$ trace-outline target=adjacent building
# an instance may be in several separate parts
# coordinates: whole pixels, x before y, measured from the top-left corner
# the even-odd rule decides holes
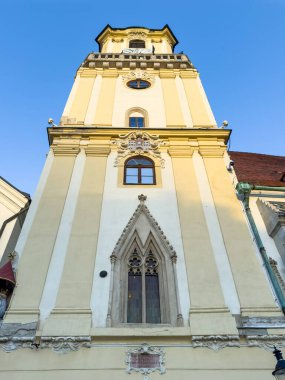
[[[263,245],[267,252],[270,264],[275,274],[285,295],[285,192],[285,157],[261,154],[242,152],[230,152],[230,156],[234,163],[233,180],[237,183],[244,183],[249,184],[250,190],[248,194],[249,206],[257,229]]]

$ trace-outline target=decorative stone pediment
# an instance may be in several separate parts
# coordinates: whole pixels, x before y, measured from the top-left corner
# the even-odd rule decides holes
[[[158,223],[155,219],[151,214],[148,208],[145,204],[146,197],[142,193],[139,197],[140,203],[124,229],[119,239],[116,244],[112,254],[112,256],[118,257],[123,250],[128,240],[132,240],[135,231],[142,244],[144,245],[150,235],[154,236],[155,240],[163,247],[165,252],[167,252],[170,258],[176,257],[176,253],[173,247],[168,240]]]
[[[164,161],[161,157],[161,152],[160,154],[159,148],[162,142],[157,135],[151,135],[145,132],[139,132],[135,131],[124,135],[119,135],[119,139],[114,142],[118,147],[118,154],[114,166],[118,166],[119,161],[130,154],[140,155],[147,154],[154,157],[159,159],[162,167],[164,167]]]
[[[124,84],[126,85],[129,81],[138,79],[145,80],[151,83],[154,83],[155,79],[155,76],[143,70],[139,69],[131,71],[130,72],[122,77],[123,79]]]

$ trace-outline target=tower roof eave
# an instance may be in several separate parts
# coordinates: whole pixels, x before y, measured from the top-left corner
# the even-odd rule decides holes
[[[152,29],[141,26],[131,26],[123,28],[114,28],[109,24],[107,24],[103,30],[99,33],[95,39],[99,46],[99,51],[101,51],[101,42],[108,32],[115,31],[123,31],[131,29],[142,29],[146,30],[150,32],[160,32],[167,31],[169,35],[173,42],[173,49],[179,42],[172,31],[168,24],[166,24],[160,29]]]

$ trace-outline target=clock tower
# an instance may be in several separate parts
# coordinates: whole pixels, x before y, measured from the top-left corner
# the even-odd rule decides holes
[[[218,128],[197,70],[187,55],[174,51],[178,42],[168,25],[156,30],[142,27],[114,28],[108,25],[97,37],[98,52],[88,54],[77,71],[74,83],[58,126],[48,128],[50,149],[37,190],[16,248],[17,257],[13,261],[17,284],[0,331],[5,340],[4,351],[13,351],[13,367],[10,355],[0,370],[13,372],[13,379],[21,379],[25,370],[33,380],[45,369],[45,379],[79,377],[87,379],[99,376],[103,379],[126,379],[128,373],[138,372],[156,378],[158,373],[169,379],[175,377],[204,379],[210,376],[219,379],[267,379],[273,366],[272,357],[266,350],[274,344],[283,346],[285,341],[280,328],[285,326],[283,315],[275,299],[257,253],[241,204],[236,195],[232,178],[227,169],[228,162],[227,145],[231,130]]]

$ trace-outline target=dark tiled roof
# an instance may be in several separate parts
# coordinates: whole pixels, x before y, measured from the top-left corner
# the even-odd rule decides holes
[[[229,152],[230,157],[234,162],[234,168],[239,182],[246,182],[257,185],[270,186],[285,186],[285,156],[277,156],[262,154],[242,152]]]

